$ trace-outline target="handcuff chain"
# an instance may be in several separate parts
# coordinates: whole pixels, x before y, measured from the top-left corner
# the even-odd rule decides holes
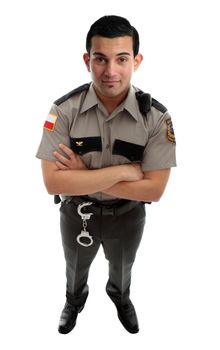
[[[87,220],[85,219],[82,220],[83,231],[86,231],[87,225]]]

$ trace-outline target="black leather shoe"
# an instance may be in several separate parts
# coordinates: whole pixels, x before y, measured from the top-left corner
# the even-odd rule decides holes
[[[120,321],[124,327],[127,331],[133,334],[139,332],[139,328],[138,321],[136,313],[134,306],[130,300],[129,302],[123,305],[121,304],[115,304],[118,312],[118,317]]]
[[[66,303],[62,312],[60,318],[58,329],[59,333],[66,334],[68,333],[75,327],[77,318],[79,312],[81,312],[84,306],[74,306],[66,302]]]

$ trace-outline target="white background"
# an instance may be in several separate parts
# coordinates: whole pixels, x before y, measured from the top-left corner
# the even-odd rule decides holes
[[[1,180],[0,293],[0,325],[2,349],[106,349],[128,349],[171,350],[220,349],[220,294],[219,271],[220,262],[219,215],[219,86],[219,36],[220,28],[217,1],[170,1],[98,1],[48,0],[40,1],[9,1],[1,3],[0,13],[1,53],[0,77],[1,91],[1,135],[0,139],[1,155]],[[86,308],[79,316],[76,328],[69,335],[63,336],[56,331],[65,296],[65,268],[60,236],[58,206],[53,205],[53,198],[46,193],[41,176],[40,161],[34,157],[41,137],[43,123],[53,101],[74,88],[91,80],[81,59],[85,49],[85,36],[91,24],[106,13],[126,16],[139,32],[144,60],[139,70],[133,77],[133,83],[151,94],[168,107],[173,119],[177,141],[178,168],[174,169],[165,193],[160,202],[147,207],[147,222],[144,236],[133,271],[132,298],[138,313],[141,333],[133,336],[124,330],[118,320],[114,306],[104,292],[108,270],[107,262],[101,249],[92,267],[89,281],[90,293]]]

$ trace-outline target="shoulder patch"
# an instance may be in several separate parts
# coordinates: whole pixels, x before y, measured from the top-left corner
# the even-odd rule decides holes
[[[51,114],[48,114],[47,118],[44,124],[44,128],[50,131],[53,131],[57,120],[58,116],[55,115],[50,113]]]
[[[167,127],[167,139],[171,142],[175,144],[176,142],[175,140],[175,136],[172,122],[171,118],[169,118],[165,120]]]
[[[60,98],[55,101],[54,100],[54,104],[58,106],[62,103],[69,99],[72,96],[76,94],[84,91],[89,89],[90,85],[89,83],[82,85],[66,94]]]
[[[167,108],[155,99],[153,97],[152,100],[152,106],[154,107],[161,112],[164,113],[167,111]]]

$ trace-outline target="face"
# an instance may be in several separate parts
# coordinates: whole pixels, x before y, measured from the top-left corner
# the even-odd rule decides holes
[[[133,52],[133,44],[132,37],[128,36],[112,38],[107,38],[99,36],[93,36],[90,54],[85,53],[83,57],[88,70],[91,74],[93,85],[99,97],[110,98],[126,94],[128,90],[133,72],[136,71],[142,60],[142,55],[138,54],[135,58]]]

